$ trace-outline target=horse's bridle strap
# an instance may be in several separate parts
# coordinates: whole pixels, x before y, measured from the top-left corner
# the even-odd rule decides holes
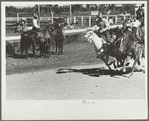
[[[122,53],[127,53],[132,49],[135,44],[135,40],[133,44],[131,47],[128,51]]]

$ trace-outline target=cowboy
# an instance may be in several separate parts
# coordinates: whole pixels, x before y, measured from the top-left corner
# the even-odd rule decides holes
[[[36,31],[40,31],[40,28],[37,23],[38,16],[39,15],[35,14],[32,16],[34,17],[33,22],[33,30]]]
[[[131,23],[128,23],[128,18],[126,18],[122,24],[123,24],[122,32],[124,33],[128,31],[129,29],[130,31],[130,25],[129,24]]]
[[[111,43],[110,40],[110,34],[109,30],[110,30],[109,22],[104,18],[103,17],[101,13],[99,12],[97,16],[98,17],[97,21],[97,25],[95,25],[92,29],[93,31],[97,31],[98,36],[104,35],[106,38],[107,43]]]
[[[139,33],[140,35],[140,29],[139,28],[141,25],[140,21],[135,18],[137,17],[134,17],[134,21],[132,23],[132,35],[135,36],[140,40],[141,40]]]
[[[144,17],[144,12],[142,7],[141,5],[137,11],[136,10],[137,18],[139,18],[140,19]]]

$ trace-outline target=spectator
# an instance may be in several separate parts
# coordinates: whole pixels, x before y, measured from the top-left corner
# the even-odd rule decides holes
[[[144,17],[144,12],[142,8],[142,7],[141,5],[137,11],[136,10],[137,18],[138,19],[140,19]]]
[[[75,24],[75,26],[79,26],[79,24],[78,19]]]
[[[114,18],[110,17],[109,22],[110,25],[113,24],[113,19]]]
[[[123,17],[121,20],[121,24],[122,23],[125,21]]]
[[[134,17],[134,21],[132,23],[132,35],[136,37],[140,40],[140,36],[139,35],[140,31],[139,26],[141,25],[140,21],[135,18],[137,17]]]

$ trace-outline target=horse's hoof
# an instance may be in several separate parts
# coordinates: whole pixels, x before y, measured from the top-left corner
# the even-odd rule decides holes
[[[126,72],[126,69],[122,69],[122,72]]]

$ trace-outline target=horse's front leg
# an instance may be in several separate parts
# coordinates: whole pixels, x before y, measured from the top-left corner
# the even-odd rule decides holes
[[[24,46],[26,45],[23,45],[22,41],[20,44],[21,54],[21,56],[23,56]]]
[[[57,49],[58,43],[56,41],[56,52],[57,54]]]
[[[28,57],[29,48],[28,45],[25,49],[26,55],[26,59],[30,59]]]
[[[58,55],[62,54],[61,53],[60,48],[61,50],[60,43],[58,43],[57,47],[58,45]]]
[[[125,66],[127,62],[126,60],[128,59],[125,59],[123,63],[122,72],[126,72],[126,70]]]
[[[63,44],[62,42],[61,49],[61,53],[63,56]]]
[[[60,42],[59,49],[59,54],[63,55],[61,54],[63,54],[62,49],[62,44]]]
[[[34,58],[37,59],[36,54],[36,46],[38,46],[34,43],[32,43],[33,51]]]
[[[108,67],[111,72],[111,70],[110,64],[108,64],[109,55],[105,55],[102,53],[98,55],[101,60],[107,65],[105,66],[109,66]]]
[[[50,55],[51,57],[51,43],[49,43],[47,50],[48,54],[48,59]]]

